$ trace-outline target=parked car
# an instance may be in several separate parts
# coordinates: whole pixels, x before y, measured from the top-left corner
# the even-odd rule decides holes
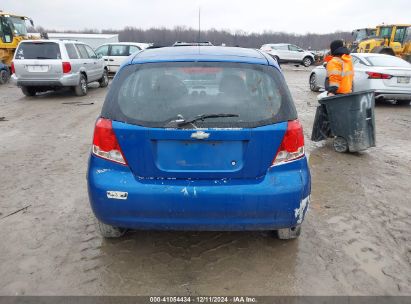
[[[170,47],[146,50],[133,56],[122,66],[111,85],[100,116],[96,122],[87,178],[89,199],[103,237],[120,237],[126,229],[207,230],[277,230],[281,239],[298,237],[310,197],[310,175],[304,150],[304,136],[291,95],[277,63],[269,56],[257,50],[208,46],[204,47]]]
[[[122,63],[131,55],[136,52],[143,50],[150,46],[152,44],[145,43],[123,42],[117,43],[110,43],[99,46],[96,50],[97,54],[103,57],[106,62],[108,69],[109,73],[113,74],[117,72]]]
[[[306,68],[311,65],[315,62],[314,54],[312,52],[306,51],[297,46],[290,44],[280,43],[282,44],[268,44],[262,45],[260,49],[265,52],[269,54],[279,62],[290,62],[303,64]]]
[[[213,44],[212,43],[208,41],[200,42],[188,42],[176,41],[173,45],[174,47],[183,46],[213,46]]]
[[[20,43],[15,53],[12,65],[12,79],[21,89],[26,96],[34,96],[36,93],[51,90],[56,90],[65,87],[71,87],[78,96],[86,95],[88,90],[87,84],[93,82],[99,82],[101,87],[107,87],[109,79],[103,58],[97,56],[91,47],[81,42],[53,40],[27,40]]]
[[[401,58],[389,55],[372,53],[352,53],[354,72],[354,91],[374,90],[376,100],[393,100],[400,104],[409,104],[411,100],[411,64]],[[315,92],[325,89],[326,70],[324,66],[318,66],[311,71],[309,81],[310,89]]]
[[[10,72],[8,67],[4,64],[0,62],[0,84],[4,84],[8,82],[10,77]]]

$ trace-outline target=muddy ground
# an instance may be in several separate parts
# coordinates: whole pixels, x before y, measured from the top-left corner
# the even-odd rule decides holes
[[[80,98],[72,96],[70,92],[49,93],[33,98],[27,98],[12,84],[0,86],[0,117],[4,116],[6,120],[0,122],[0,295],[249,295],[411,295],[411,106],[380,104],[376,106],[377,147],[359,154],[339,154],[333,151],[331,142],[316,144],[309,141],[317,97],[308,88],[309,69],[296,68],[292,65],[284,68],[286,77],[295,100],[305,132],[313,181],[312,206],[304,224],[301,239],[294,241],[279,241],[262,232],[130,232],[124,239],[104,241],[95,229],[93,216],[89,207],[86,188],[86,166],[95,119],[100,111],[107,89],[92,88],[88,96]],[[6,216],[22,208],[27,208],[15,214]]]

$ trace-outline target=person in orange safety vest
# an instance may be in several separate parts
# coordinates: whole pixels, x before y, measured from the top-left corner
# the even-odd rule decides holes
[[[327,58],[328,62],[326,65],[327,74],[326,85],[326,89],[328,93],[328,96],[331,96],[339,94],[345,94],[352,93],[354,72],[353,69],[352,58],[348,49],[344,45],[343,40],[335,40],[330,44],[331,54],[332,58]]]

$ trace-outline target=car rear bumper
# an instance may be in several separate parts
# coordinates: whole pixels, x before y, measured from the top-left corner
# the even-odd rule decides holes
[[[378,101],[378,99],[397,100],[411,100],[411,92],[397,93],[399,92],[386,92],[376,91],[375,93],[375,97]]]
[[[12,76],[12,82],[15,84],[20,87],[25,86],[49,87],[57,87],[74,86],[78,85],[79,81],[79,74],[73,74],[65,75],[59,78],[53,79],[49,78],[51,79],[44,78],[46,79],[40,79],[23,78],[19,77],[14,74]]]
[[[284,165],[271,168],[264,177],[252,180],[195,180],[149,179],[136,179],[128,167],[110,163],[92,155],[90,159],[88,175],[88,188],[90,203],[94,213],[99,220],[107,224],[120,227],[136,229],[165,230],[273,230],[283,228],[293,227],[301,223],[308,208],[311,185],[309,171],[306,158]]]

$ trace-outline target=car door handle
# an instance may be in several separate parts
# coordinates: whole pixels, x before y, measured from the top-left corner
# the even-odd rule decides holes
[[[109,59],[109,61],[114,61],[114,59]]]
[[[82,64],[86,65],[89,63],[85,62]]]
[[[104,61],[108,61],[108,59],[104,59]]]

